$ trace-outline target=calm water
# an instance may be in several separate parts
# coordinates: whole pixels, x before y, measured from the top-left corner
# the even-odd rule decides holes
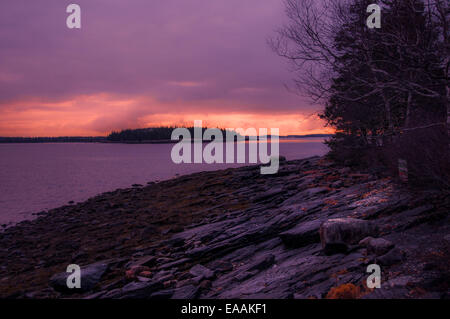
[[[0,144],[0,225],[33,218],[33,213],[64,205],[71,201],[79,202],[100,193],[117,189],[129,187],[133,184],[145,184],[150,181],[169,179],[178,174],[182,175],[200,171],[213,170],[239,166],[243,164],[184,164],[176,165],[171,161],[170,154],[173,144],[99,144],[67,143],[65,144]],[[325,154],[328,148],[322,143],[324,139],[296,139],[280,141],[280,154],[290,160]]]

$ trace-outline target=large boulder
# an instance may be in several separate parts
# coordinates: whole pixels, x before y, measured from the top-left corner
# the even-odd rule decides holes
[[[367,247],[367,252],[370,254],[374,254],[378,256],[380,256],[385,254],[392,249],[395,245],[391,242],[383,238],[379,238],[367,237],[365,238],[359,242],[359,245]]]
[[[377,229],[375,225],[369,221],[351,218],[339,218],[335,219],[331,219],[324,222],[320,227],[320,238],[325,254],[330,255],[336,253],[343,253],[347,251],[349,245],[358,244],[363,238],[376,235]]]
[[[287,231],[283,232],[279,235],[284,244],[289,247],[297,248],[309,245],[309,244],[321,242],[320,241],[319,229],[323,221],[319,220],[312,221],[301,223],[295,227]]]
[[[199,264],[197,264],[190,269],[189,273],[195,277],[201,277],[206,279],[210,279],[214,277],[215,273],[211,270]]]

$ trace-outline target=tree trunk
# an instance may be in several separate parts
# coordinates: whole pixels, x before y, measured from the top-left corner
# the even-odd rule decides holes
[[[405,122],[404,126],[407,128],[409,127],[410,123],[411,110],[412,96],[412,92],[410,91],[408,91],[407,105],[406,114]]]
[[[449,148],[450,148],[450,89],[447,81],[446,90],[446,96],[447,114],[447,136]]]
[[[391,106],[389,98],[386,95],[385,91],[383,90],[381,90],[381,95],[384,102],[385,107],[386,117],[388,124],[388,140],[391,140],[394,132],[394,127],[393,123],[392,118]]]

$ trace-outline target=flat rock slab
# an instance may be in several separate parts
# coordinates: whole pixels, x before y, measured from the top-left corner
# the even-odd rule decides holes
[[[310,196],[314,196],[320,194],[326,193],[330,190],[326,187],[314,187],[316,188],[311,188],[306,191],[306,193]]]
[[[295,227],[287,231],[280,233],[280,237],[284,244],[289,247],[296,248],[303,247],[313,243],[316,243],[320,242],[320,237],[319,230],[323,220],[315,220],[313,221],[301,223]]]
[[[106,299],[121,299],[125,298],[140,299],[146,299],[150,298],[152,294],[162,289],[163,285],[159,282],[155,281],[149,282],[133,282],[129,283],[120,289],[113,290],[106,294],[100,297]]]
[[[380,257],[378,257],[375,261],[381,265],[386,266],[390,266],[401,262],[405,259],[405,255],[403,251],[398,248],[393,248],[388,252]]]
[[[254,197],[253,200],[255,203],[267,200],[272,198],[273,197],[278,195],[284,193],[284,192],[283,188],[274,188],[276,189],[272,189]]]
[[[193,299],[197,297],[199,293],[199,287],[192,285],[188,285],[176,289],[174,293],[171,298],[172,299]]]
[[[270,267],[275,263],[275,256],[271,254],[266,255],[260,256],[253,261],[246,269],[246,271],[251,271],[249,272],[256,271],[261,271]]]

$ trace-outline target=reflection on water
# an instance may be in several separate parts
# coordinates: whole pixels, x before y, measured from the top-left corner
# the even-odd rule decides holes
[[[119,188],[130,187],[133,183],[144,184],[150,181],[169,179],[177,174],[182,175],[195,172],[241,166],[246,164],[174,164],[170,157],[171,150],[174,144],[102,144],[65,143],[61,144],[0,144],[0,224],[32,218],[32,213],[60,206],[72,200],[76,202],[85,200],[97,194]],[[280,154],[290,160],[325,154],[327,150],[320,137],[309,139],[286,139],[280,140]]]

